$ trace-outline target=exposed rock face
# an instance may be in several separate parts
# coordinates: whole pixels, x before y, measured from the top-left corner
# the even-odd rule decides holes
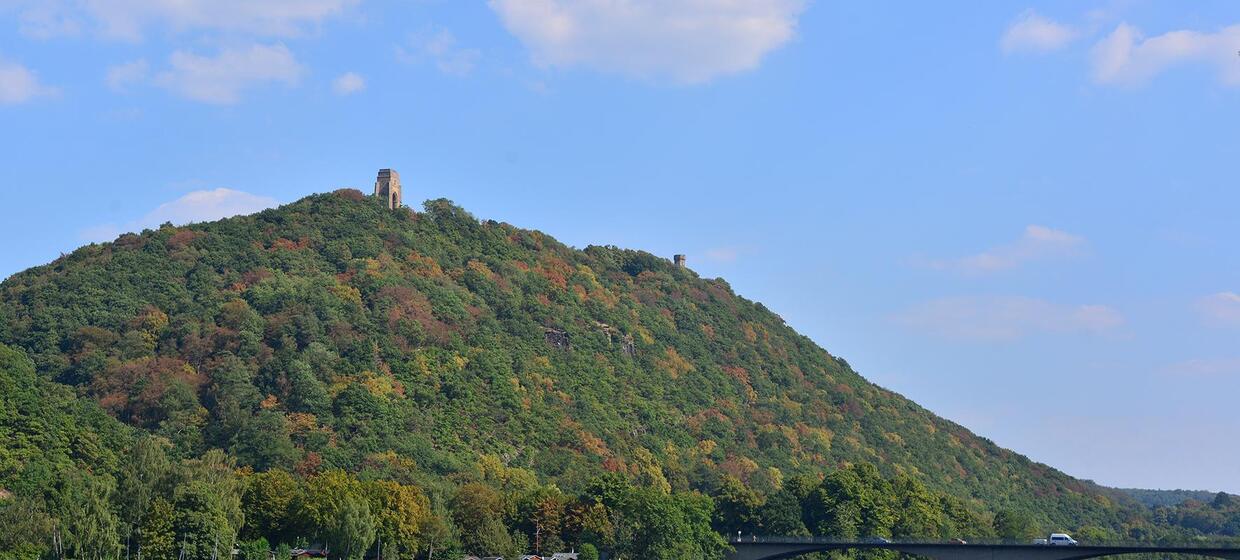
[[[550,328],[544,328],[544,335],[547,343],[556,348],[562,350],[566,350],[571,349],[570,336],[566,331]]]

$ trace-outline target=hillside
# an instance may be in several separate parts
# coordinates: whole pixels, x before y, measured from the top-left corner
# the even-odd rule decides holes
[[[1199,490],[1157,490],[1126,488],[1116,488],[1115,490],[1130,496],[1148,507],[1162,507],[1177,506],[1191,500],[1198,502],[1209,502],[1218,495],[1214,492]]]
[[[495,469],[526,472],[568,494],[597,493],[601,473],[618,473],[641,488],[716,493],[736,482],[760,496],[776,496],[787,481],[807,480],[849,465],[873,464],[888,479],[917,481],[984,519],[999,511],[1024,511],[1039,529],[1095,527],[1116,533],[1145,522],[1146,509],[1132,499],[1010,452],[866,380],[759,304],[740,297],[721,279],[706,279],[649,253],[606,247],[573,249],[540,232],[477,219],[445,200],[428,201],[423,212],[390,211],[354,190],[314,196],[251,216],[123,235],[112,243],[88,245],[50,264],[16,274],[0,285],[0,343],[27,355],[44,384],[71,386],[88,410],[102,410],[132,428],[110,427],[131,440],[147,432],[168,441],[171,461],[198,461],[214,448],[248,471],[289,472],[303,478],[340,469],[420,485],[434,498]],[[34,484],[26,453],[0,453],[0,489]]]

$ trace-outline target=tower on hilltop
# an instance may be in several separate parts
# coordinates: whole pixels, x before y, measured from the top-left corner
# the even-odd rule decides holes
[[[380,169],[376,181],[374,195],[386,203],[390,210],[402,207],[402,195],[399,175],[394,169]]]

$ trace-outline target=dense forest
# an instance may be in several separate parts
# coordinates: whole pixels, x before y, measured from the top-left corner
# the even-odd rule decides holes
[[[600,246],[576,251],[539,232],[475,218],[446,200],[429,201],[422,212],[390,209],[350,189],[244,217],[124,235],[111,243],[90,245],[0,283],[0,527],[0,558],[212,558],[235,546],[243,558],[267,558],[268,551],[324,543],[333,557],[417,558],[579,550],[585,558],[713,558],[727,548],[720,533],[1017,539],[1064,529],[1090,540],[1180,541],[1240,537],[1240,500],[1225,494],[1154,506],[1028,460],[869,382],[759,304],[738,297],[722,279],[708,280],[649,253]]]

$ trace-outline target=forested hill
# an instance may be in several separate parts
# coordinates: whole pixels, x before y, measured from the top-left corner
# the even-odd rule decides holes
[[[88,245],[50,264],[16,274],[0,285],[0,343],[26,355],[44,382],[65,384],[126,425],[168,440],[174,460],[194,460],[215,449],[256,472],[276,470],[304,477],[340,469],[386,479],[399,464],[403,479],[429,487],[453,488],[475,478],[489,465],[527,472],[569,494],[586,491],[604,472],[619,473],[639,487],[710,493],[737,481],[759,498],[777,493],[788,480],[857,464],[872,463],[886,476],[918,481],[983,517],[1000,510],[1026,511],[1044,528],[1095,526],[1120,531],[1144,510],[1135,501],[1012,453],[866,380],[761,305],[737,296],[723,279],[705,280],[659,256],[611,247],[571,248],[542,233],[475,218],[446,200],[430,201],[422,212],[389,209],[356,191],[344,189],[245,217],[123,235],[111,243]],[[0,489],[34,488],[50,477],[33,453],[0,448]],[[123,470],[111,449],[102,464],[70,447],[66,460],[100,472]]]

